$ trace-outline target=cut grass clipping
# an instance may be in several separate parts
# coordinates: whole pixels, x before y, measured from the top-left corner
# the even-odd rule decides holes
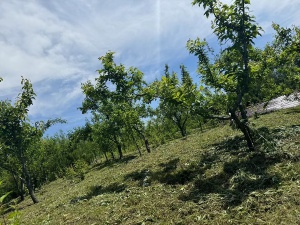
[[[174,140],[157,148],[150,154],[141,157],[131,154],[126,155],[124,160],[118,162],[102,163],[95,165],[84,174],[84,179],[61,179],[44,186],[37,194],[40,200],[39,204],[32,204],[30,198],[18,205],[21,215],[21,224],[126,224],[267,224],[300,224],[300,166],[299,162],[300,152],[300,107],[284,110],[261,116],[251,121],[254,127],[259,150],[251,153],[247,152],[247,147],[240,133],[226,125],[211,129],[204,132],[196,131],[185,140],[180,139]]]

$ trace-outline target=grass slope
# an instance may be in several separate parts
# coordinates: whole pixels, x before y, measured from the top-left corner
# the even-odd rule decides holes
[[[208,130],[204,132],[195,132],[189,136],[187,140],[177,139],[157,148],[150,154],[146,154],[140,157],[128,154],[123,161],[107,164],[101,163],[91,168],[82,181],[61,179],[44,186],[37,194],[41,202],[35,205],[28,199],[19,205],[21,216],[21,224],[136,224],[276,224],[300,224],[300,166],[299,162],[300,152],[300,107],[292,109],[279,111],[271,114],[263,115],[253,121],[261,150],[254,153],[248,153],[246,146],[239,132],[231,129],[228,125]]]

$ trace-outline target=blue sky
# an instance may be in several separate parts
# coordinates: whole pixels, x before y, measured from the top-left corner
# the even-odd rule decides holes
[[[1,0],[0,5],[0,75],[4,80],[0,85],[0,99],[15,99],[21,88],[20,83],[22,75],[31,80],[37,97],[30,109],[29,114],[32,121],[43,120],[59,117],[67,120],[69,124],[56,125],[49,130],[48,134],[52,134],[60,130],[67,131],[77,126],[84,124],[87,117],[78,110],[84,97],[80,89],[81,83],[92,80],[98,76],[96,70],[101,67],[98,58],[110,50],[116,52],[116,61],[127,66],[135,66],[144,72],[146,81],[150,82],[162,75],[165,62],[170,65],[171,70],[178,70],[180,64],[184,63],[195,78],[195,82],[199,80],[196,75],[196,59],[188,53],[185,46],[188,39],[193,39],[197,37],[205,38],[215,44],[212,32],[210,27],[211,23],[203,14],[203,10],[197,6],[192,6],[192,0],[80,0]],[[272,21],[278,23],[283,26],[300,25],[300,0],[252,0],[250,9],[255,16],[257,21],[264,29],[263,37],[256,40],[257,46],[262,46],[272,38],[273,32],[271,27]],[[233,2],[226,0],[227,3]]]

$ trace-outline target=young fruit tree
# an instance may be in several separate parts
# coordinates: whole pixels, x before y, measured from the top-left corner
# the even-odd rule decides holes
[[[53,124],[59,122],[66,122],[60,119],[37,122],[33,125],[29,122],[28,115],[29,108],[32,104],[36,96],[31,83],[29,80],[22,78],[21,84],[23,85],[22,90],[14,104],[7,100],[1,101],[0,102],[0,168],[7,171],[9,173],[19,182],[16,182],[17,187],[20,191],[21,200],[24,196],[23,185],[25,185],[31,198],[34,203],[38,203],[38,200],[35,195],[31,174],[29,169],[31,160],[28,152],[32,144],[38,143],[41,139],[45,131]]]
[[[225,93],[227,101],[227,110],[230,115],[229,119],[233,120],[239,130],[243,133],[249,149],[251,151],[255,149],[254,139],[249,124],[246,108],[249,97],[251,80],[249,63],[251,59],[251,52],[254,48],[254,40],[260,33],[261,29],[250,14],[249,9],[250,0],[235,0],[231,5],[225,4],[217,0],[194,0],[192,4],[204,7],[206,17],[213,16],[213,20],[212,27],[214,32],[223,48],[219,55],[212,61],[210,58],[212,51],[207,42],[198,38],[195,40],[189,40],[187,44],[188,51],[198,57],[198,70],[202,77],[202,82],[208,87]]]
[[[127,70],[123,64],[115,65],[113,52],[108,52],[106,55],[99,58],[102,64],[103,68],[98,70],[99,76],[95,80],[95,85],[90,80],[81,85],[85,98],[80,109],[84,113],[91,111],[93,116],[93,120],[94,124],[100,123],[100,126],[96,126],[93,128],[101,127],[101,133],[107,137],[111,142],[115,143],[119,154],[119,158],[123,158],[122,147],[125,139],[128,139],[128,134],[132,134],[134,132],[144,139],[145,145],[148,152],[150,151],[149,145],[144,133],[142,118],[147,116],[147,108],[145,104],[142,100],[142,96],[141,92],[145,84],[143,77],[143,73],[136,68],[131,67]]]
[[[256,71],[260,71],[264,73],[264,77],[268,77],[269,81],[268,84],[274,84],[268,87],[269,92],[266,100],[283,95],[288,95],[295,94],[295,96],[299,95],[300,83],[300,31],[299,27],[294,26],[291,28],[284,28],[277,24],[273,23],[273,29],[276,31],[274,39],[272,43],[268,43],[265,47],[261,52],[261,56],[260,60],[256,64]]]
[[[147,87],[147,94],[151,93],[148,89],[152,89],[152,100],[158,98],[159,100],[159,105],[156,111],[157,116],[169,120],[178,128],[180,132],[182,137],[187,137],[187,124],[191,121],[194,111],[195,107],[195,103],[200,93],[189,74],[184,65],[180,65],[181,73],[181,83],[174,71],[171,75],[169,72],[168,64],[165,67],[165,73],[162,77],[160,81],[155,81]]]

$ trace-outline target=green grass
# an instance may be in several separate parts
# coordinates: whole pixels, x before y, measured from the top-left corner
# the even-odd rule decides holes
[[[122,161],[107,163],[103,162],[93,166],[85,176],[84,180],[74,180],[60,179],[44,186],[36,193],[41,203],[33,204],[29,198],[18,205],[21,213],[21,224],[117,224],[246,224],[300,224],[300,107],[294,109],[284,110],[270,114],[263,115],[252,121],[256,130],[257,144],[261,149],[256,152],[249,153],[240,133],[226,125],[211,129],[204,132],[196,131],[185,140],[179,139],[170,142],[157,148],[150,154],[145,154],[141,157],[129,154]]]

